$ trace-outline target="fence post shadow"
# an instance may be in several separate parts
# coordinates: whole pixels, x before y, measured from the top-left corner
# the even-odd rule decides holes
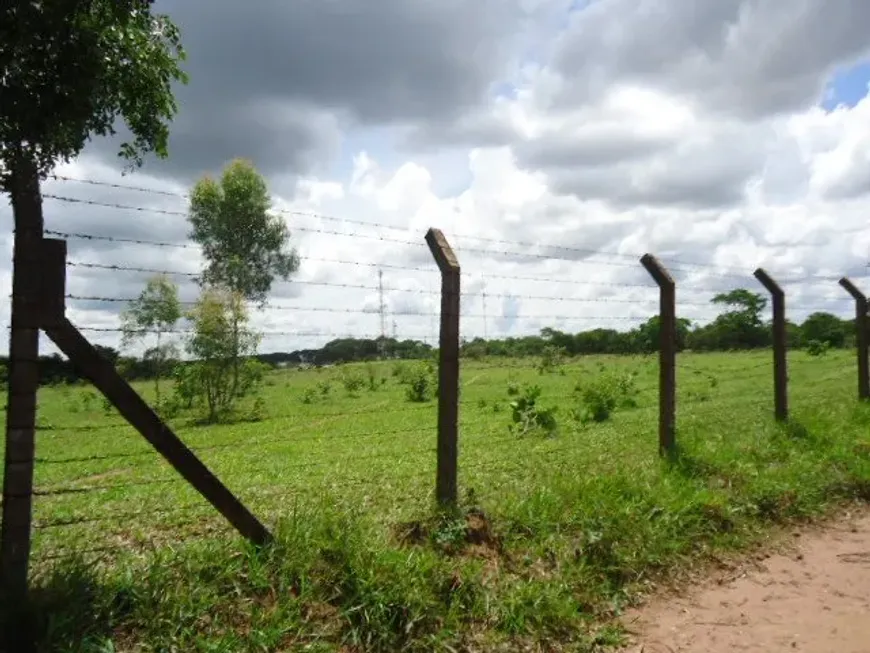
[[[785,293],[779,284],[762,268],[757,268],[754,273],[755,278],[768,290],[772,299],[772,323],[774,395],[775,409],[775,418],[780,421],[788,420],[787,371],[787,337],[785,307]]]
[[[861,401],[870,400],[870,368],[868,368],[868,347],[870,347],[870,333],[868,333],[868,301],[866,295],[848,278],[844,277],[839,280],[839,284],[855,299],[856,329],[856,337],[858,384],[858,396]]]
[[[439,506],[450,507],[457,505],[458,487],[457,472],[458,450],[459,357],[460,283],[460,268],[458,260],[443,233],[438,229],[430,228],[426,234],[425,239],[441,273],[441,298],[439,348],[438,413],[436,496]]]
[[[641,257],[640,262],[658,285],[660,290],[660,302],[659,321],[660,337],[659,352],[660,356],[659,369],[659,451],[662,456],[673,458],[678,454],[675,435],[676,421],[676,342],[677,338],[676,317],[675,281],[666,269],[653,255],[648,253]]]

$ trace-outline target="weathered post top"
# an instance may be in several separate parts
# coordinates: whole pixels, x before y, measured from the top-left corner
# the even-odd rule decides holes
[[[856,300],[862,302],[867,302],[867,296],[849,279],[844,277],[839,280],[839,284]]]
[[[425,235],[425,239],[436,262],[439,268],[442,273],[454,273],[460,271],[459,262],[446,238],[440,229],[430,228]]]
[[[675,282],[670,274],[654,255],[647,253],[641,257],[640,262],[653,278],[660,287],[675,287]]]
[[[754,273],[755,278],[773,295],[783,296],[784,292],[780,285],[762,268],[757,268]]]

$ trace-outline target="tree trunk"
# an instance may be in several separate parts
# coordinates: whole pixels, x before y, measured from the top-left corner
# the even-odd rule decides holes
[[[43,232],[42,202],[37,171],[32,162],[19,159],[11,179],[11,196],[15,228],[13,262],[11,327],[9,345],[8,392],[2,522],[2,544],[0,548],[0,586],[12,606],[26,599],[32,513],[32,500],[35,441],[36,398],[39,376],[38,362],[39,344],[38,306],[41,277],[40,260]]]
[[[157,346],[155,354],[155,384],[156,406],[159,410],[161,406],[160,385],[160,378],[162,363],[161,336],[161,331],[157,330]]]
[[[231,402],[237,398],[239,380],[240,356],[239,329],[239,321],[236,307],[233,303],[232,310],[232,344],[233,350],[232,371]],[[232,302],[235,302],[235,298],[233,298]]]

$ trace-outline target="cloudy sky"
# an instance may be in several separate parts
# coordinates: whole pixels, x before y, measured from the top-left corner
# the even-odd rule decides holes
[[[853,307],[836,280],[845,273],[870,291],[870,36],[870,4],[864,0],[710,0],[702,3],[659,0],[316,0],[241,2],[213,0],[205,13],[196,2],[157,0],[182,28],[191,83],[177,91],[181,110],[172,128],[170,158],[121,177],[117,141],[98,140],[44,185],[47,229],[99,239],[70,238],[69,292],[79,297],[130,298],[141,290],[149,272],[100,266],[172,271],[187,301],[196,296],[189,276],[199,269],[198,251],[187,240],[185,191],[204,173],[217,174],[231,157],[249,157],[269,180],[275,206],[290,226],[303,263],[294,281],[276,285],[270,308],[256,313],[255,322],[265,333],[263,352],[317,346],[335,336],[380,334],[378,271],[382,270],[388,333],[434,341],[437,333],[438,273],[423,240],[427,227],[439,227],[453,243],[463,267],[463,336],[520,335],[551,326],[573,331],[599,326],[627,328],[655,313],[658,294],[637,258],[650,251],[668,264],[677,280],[680,315],[703,322],[715,315],[708,302],[715,292],[739,286],[760,289],[750,274],[760,265],[786,285],[790,318],[800,320],[815,309],[850,315]],[[69,315],[96,342],[116,345],[120,301],[71,300]],[[6,230],[1,282],[9,289],[10,229]],[[1,306],[0,321],[8,324],[8,301]]]

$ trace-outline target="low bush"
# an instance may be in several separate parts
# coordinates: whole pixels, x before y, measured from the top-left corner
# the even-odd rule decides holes
[[[431,400],[433,396],[436,385],[432,366],[426,363],[421,362],[409,369],[406,375],[406,397],[410,402],[423,403]]]
[[[575,394],[579,397],[580,405],[573,412],[574,418],[583,423],[607,421],[617,408],[629,408],[636,407],[637,390],[634,378],[631,374],[620,374],[606,373],[596,377],[589,381],[578,383],[575,389]]]
[[[365,384],[363,377],[358,373],[350,371],[347,371],[342,374],[341,382],[349,396],[356,396],[359,391]]]
[[[827,355],[829,348],[829,343],[826,341],[821,341],[814,339],[807,342],[806,349],[808,355],[816,357]]]
[[[540,429],[548,435],[555,435],[557,428],[556,407],[543,408],[538,402],[542,391],[538,385],[524,386],[521,396],[510,402],[513,424],[510,425],[509,429],[521,436],[533,431]]]

